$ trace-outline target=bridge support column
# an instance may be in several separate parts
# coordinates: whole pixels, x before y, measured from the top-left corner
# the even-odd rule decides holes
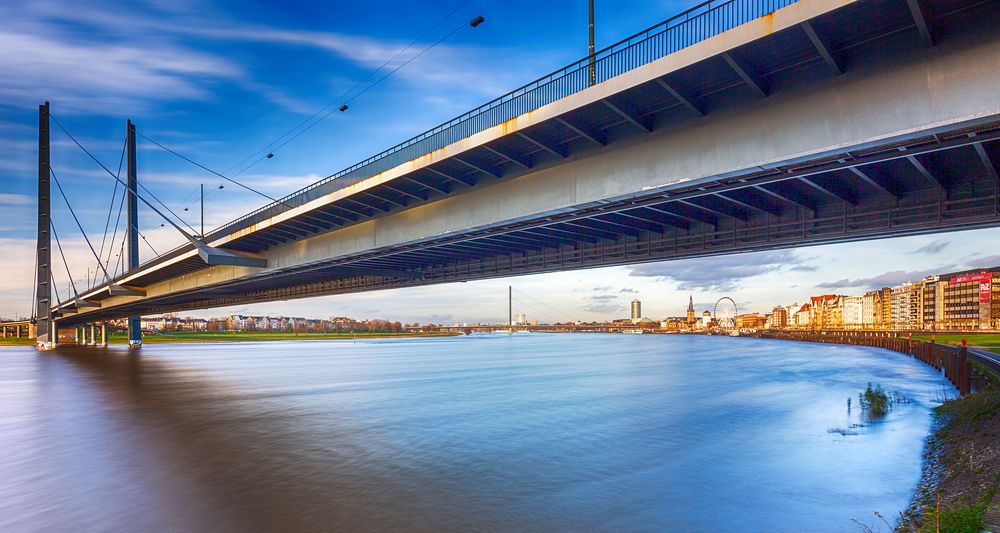
[[[127,156],[127,216],[128,221],[127,234],[127,263],[129,271],[139,266],[139,248],[137,224],[138,220],[136,144],[134,124],[128,119],[127,124],[126,148]],[[141,324],[139,316],[131,316],[127,318],[128,329],[128,342],[129,348],[140,348],[142,343],[141,334]]]
[[[98,328],[96,323],[92,323],[90,326],[90,340],[89,344],[92,346],[96,346],[98,343],[97,338],[98,332]]]
[[[50,149],[49,104],[46,102],[39,107],[38,180],[37,209],[36,275],[35,300],[35,314],[37,322],[36,345],[39,349],[54,347],[57,339],[50,337],[54,329],[51,311],[51,305],[50,238],[51,225],[50,218]]]
[[[56,320],[50,320],[49,323],[48,341],[46,345],[47,348],[56,348],[58,345],[58,325]]]
[[[107,324],[106,322],[101,322],[100,329],[100,336],[99,345],[102,347],[107,347],[108,343],[108,339]]]
[[[80,332],[80,327],[79,325],[74,327],[74,341],[76,344],[80,344],[80,336],[81,330]]]
[[[7,328],[8,327],[4,326],[2,328],[2,337],[5,338],[6,338],[7,334]]]

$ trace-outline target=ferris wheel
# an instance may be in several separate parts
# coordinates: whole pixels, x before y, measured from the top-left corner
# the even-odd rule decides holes
[[[738,312],[736,304],[730,297],[722,297],[716,302],[713,313],[713,318],[718,325],[720,329],[728,331],[735,329],[735,319]]]

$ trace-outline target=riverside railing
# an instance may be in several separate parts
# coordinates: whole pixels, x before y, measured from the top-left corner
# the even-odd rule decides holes
[[[928,341],[913,340],[911,333],[904,336],[889,332],[841,332],[837,331],[817,332],[776,331],[761,333],[760,337],[810,342],[831,343],[875,347],[886,349],[909,355],[944,373],[945,377],[954,385],[962,396],[971,393],[972,375],[970,358],[982,364],[981,355],[970,352],[966,346],[954,346],[937,344],[934,340]]]
[[[525,85],[384,151],[249,213],[212,231],[213,235],[223,235],[262,213],[269,217],[412,160],[548,104],[584,90],[590,86],[590,68],[594,70],[597,84],[773,12],[799,0],[709,0],[599,51]]]

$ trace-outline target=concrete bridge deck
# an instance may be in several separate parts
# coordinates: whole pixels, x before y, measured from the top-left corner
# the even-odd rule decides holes
[[[589,64],[584,60],[208,234],[207,244],[237,259],[208,261],[193,244],[179,248],[55,309],[63,326],[125,316],[434,283],[996,226],[1000,223],[1000,28],[1000,2],[993,0],[802,0],[796,1],[730,0],[657,26],[597,55],[594,86],[589,85]]]

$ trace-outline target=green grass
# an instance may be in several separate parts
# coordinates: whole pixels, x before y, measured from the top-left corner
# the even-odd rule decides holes
[[[9,336],[5,338],[0,337],[0,346],[34,346],[36,341],[32,338],[21,336],[23,337],[11,337]]]
[[[985,526],[985,515],[989,508],[987,504],[979,505],[965,505],[940,509],[940,533],[980,533]],[[920,528],[920,533],[937,533],[938,527],[937,509],[931,508],[926,512],[924,525]]]
[[[967,334],[936,334],[935,337],[936,342],[943,344],[960,345],[962,339],[966,339],[969,345],[983,348],[992,351],[996,353],[1000,353],[1000,333],[971,333]],[[913,340],[927,341],[931,341],[931,335],[914,335]]]

